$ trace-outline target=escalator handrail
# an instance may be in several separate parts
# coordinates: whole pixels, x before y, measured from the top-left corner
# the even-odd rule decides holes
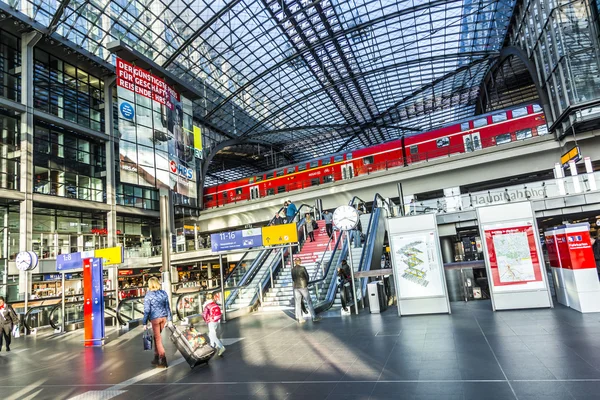
[[[201,289],[196,291],[183,293],[179,294],[175,303],[176,314],[180,321],[184,319],[185,318],[182,314],[179,307],[184,297],[194,295],[198,295],[203,293],[216,292],[220,292],[221,288],[222,287],[215,287],[217,288],[213,288]]]
[[[342,241],[342,237],[344,236],[344,232],[340,230],[340,234],[337,239],[336,242],[334,249],[328,262],[326,267],[325,272],[322,277],[317,279],[311,280],[307,283],[310,285],[323,281],[327,278],[330,269],[333,263],[334,256],[336,252],[339,247],[340,241]],[[341,251],[343,252],[343,249],[345,245],[344,244]],[[339,259],[337,264],[339,264]]]
[[[322,268],[318,268],[313,275],[312,281],[309,281],[309,283],[314,281],[316,278],[319,272],[324,270]],[[317,263],[318,267],[322,267],[323,261],[327,252],[327,249],[323,254],[320,261]],[[330,248],[330,245],[334,237],[334,235],[332,235],[329,239],[329,240],[326,246],[328,248]],[[335,253],[335,249],[334,247],[331,254],[333,255]],[[339,236],[336,242],[336,246],[338,242],[339,243]],[[341,236],[341,232],[340,230],[340,235],[338,235]],[[326,276],[326,274],[323,275]]]
[[[260,268],[268,258],[268,257],[274,249],[266,248],[260,252],[258,257],[253,261],[250,267],[242,277],[238,286],[244,287],[252,281]],[[306,207],[312,210],[315,207],[303,203],[298,208],[291,221],[295,220],[298,215],[300,215],[302,209]],[[237,290],[235,290],[224,303],[227,307],[233,302],[237,295]],[[303,219],[297,222],[298,230],[302,225]]]
[[[62,301],[57,304],[55,304],[53,308],[50,310],[49,317],[49,322],[53,329],[57,329],[60,327],[54,323],[53,315],[60,307],[62,310]],[[77,301],[73,302],[67,302],[65,306],[65,309],[69,306],[81,305],[84,304],[84,301]],[[105,305],[108,299],[109,300],[115,300],[115,298],[111,296],[107,297],[106,295],[105,298]],[[105,307],[105,309],[110,307]]]
[[[368,243],[371,232],[373,221],[375,214],[375,209],[382,208],[378,206],[377,199],[380,198],[382,202],[388,205],[388,209],[390,207],[389,202],[378,193],[376,193],[373,200],[372,207],[372,211],[370,216],[368,225],[366,233],[366,241]],[[363,262],[366,255],[367,245],[363,249],[359,263],[359,267],[362,272]],[[383,209],[387,211],[384,207]]]
[[[366,204],[366,202],[359,197],[358,196],[354,196],[350,201],[349,204],[350,206],[354,206],[354,202],[355,200],[359,200],[362,204]]]
[[[28,311],[24,314],[23,319],[23,324],[27,331],[31,331],[32,327],[29,326],[28,322],[28,318],[32,312],[32,311],[48,307],[54,307],[55,305],[56,304],[51,304],[45,305],[41,305],[35,306],[28,309]]]
[[[127,325],[127,323],[121,316],[121,309],[124,303],[129,303],[133,301],[139,301],[141,300],[143,305],[143,301],[145,298],[145,296],[139,296],[135,297],[132,297],[124,299],[120,301],[116,311],[117,313],[117,319],[121,326],[122,325]]]

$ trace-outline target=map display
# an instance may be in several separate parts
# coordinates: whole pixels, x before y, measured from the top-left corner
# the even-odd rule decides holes
[[[494,248],[495,248],[500,282],[518,282],[535,280],[535,275],[528,241],[526,232],[516,232],[493,236]]]
[[[496,291],[518,290],[519,286],[529,289],[536,288],[540,285],[544,286],[540,265],[540,261],[536,244],[537,236],[532,224],[525,222],[517,224],[507,224],[484,227],[485,237],[491,274],[491,282]]]
[[[395,275],[399,277],[399,292],[401,298],[410,298],[440,296],[444,295],[441,266],[438,259],[438,250],[436,244],[436,237],[433,231],[396,235],[392,237],[392,249],[394,259]]]

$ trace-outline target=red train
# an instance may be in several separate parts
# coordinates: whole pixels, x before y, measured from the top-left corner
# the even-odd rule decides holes
[[[434,158],[475,151],[515,141],[548,134],[544,115],[539,105],[531,104],[517,108],[478,116],[466,121],[460,122],[427,132],[346,153],[339,153],[266,172],[259,175],[204,188],[204,208],[210,208],[251,199],[255,199],[296,190],[325,183],[346,179],[376,171],[405,166]]]

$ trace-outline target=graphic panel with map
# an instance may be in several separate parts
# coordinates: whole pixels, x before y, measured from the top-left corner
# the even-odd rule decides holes
[[[532,286],[532,284],[543,283],[539,257],[536,245],[536,236],[532,225],[527,223],[516,225],[489,226],[484,228],[493,287],[504,287],[508,290],[515,290],[518,285]]]
[[[399,290],[401,298],[429,297],[434,296],[443,296],[444,294],[439,263],[437,253],[435,235],[433,231],[417,233],[396,235],[392,237],[392,248],[396,271],[397,276],[399,276]]]

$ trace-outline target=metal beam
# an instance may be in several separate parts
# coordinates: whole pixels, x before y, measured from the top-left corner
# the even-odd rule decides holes
[[[382,67],[363,72],[361,76],[367,76],[389,70],[411,65],[415,63],[432,63],[438,61],[444,61],[451,60],[453,56],[445,55],[436,55],[436,56],[410,60],[400,62],[386,65]],[[281,107],[265,118],[259,121],[253,126],[241,135],[242,136],[254,137],[257,135],[251,135],[251,133],[269,120],[283,112],[287,109],[294,106],[299,103],[319,94],[326,90],[326,88],[321,88],[313,92],[307,94]],[[455,58],[472,57],[482,57],[483,60],[497,55],[497,52],[481,51],[477,52],[459,53],[453,57]],[[344,78],[338,82],[342,82],[351,78]],[[339,83],[334,81],[334,86]],[[261,135],[262,133],[257,134]]]
[[[329,35],[315,42],[301,50],[273,65],[255,76],[229,95],[206,115],[207,119],[232,99],[266,76],[294,60],[305,55],[313,48],[326,44],[332,40],[356,32],[385,21],[398,18],[403,15],[416,12],[454,2],[454,0],[436,0],[428,3],[420,4],[414,7],[405,8],[395,12],[389,13],[384,13],[379,17],[371,19],[362,24],[358,24],[352,28],[336,32],[331,36]],[[299,10],[290,16],[291,18],[298,14]],[[286,17],[281,23],[290,19]]]
[[[173,54],[163,63],[162,67],[166,68],[192,43],[213,24],[217,21],[229,11],[238,4],[239,4],[241,0],[233,0],[228,3],[210,18],[187,39],[181,44]]]
[[[69,5],[71,0],[62,0],[55,13],[54,14],[52,19],[48,27],[48,31],[50,35],[51,34],[55,32],[62,17],[64,13],[64,12]]]

